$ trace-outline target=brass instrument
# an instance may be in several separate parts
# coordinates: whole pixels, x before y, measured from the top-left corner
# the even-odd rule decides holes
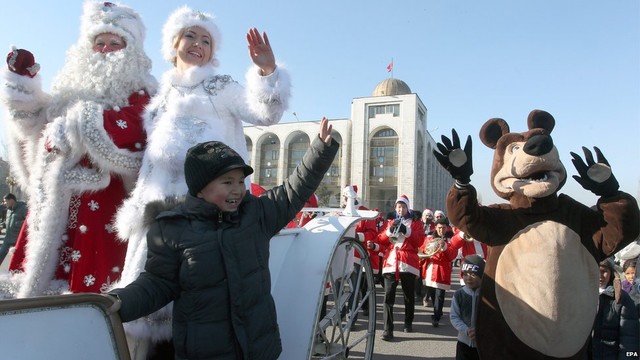
[[[430,242],[429,242],[425,248],[424,253],[420,254],[419,253],[419,257],[424,258],[433,256],[439,252],[444,250],[446,246],[445,240],[442,238],[435,238]]]
[[[391,234],[389,237],[390,242],[392,243],[396,243],[400,234],[399,229],[399,225]]]
[[[392,230],[394,231],[390,231],[389,239],[391,243],[395,244],[398,240],[398,238],[400,235],[400,230],[402,222],[398,220],[395,221],[399,223],[393,225],[392,227],[396,227]]]

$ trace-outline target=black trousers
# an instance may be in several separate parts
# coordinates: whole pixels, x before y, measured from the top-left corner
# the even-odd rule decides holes
[[[479,355],[477,349],[478,348],[471,347],[459,341],[458,340],[456,347],[456,360],[479,360]]]
[[[443,314],[443,310],[445,299],[445,294],[446,290],[427,286],[427,296],[433,299],[434,314],[433,319],[434,321],[439,322]]]
[[[393,332],[393,307],[395,303],[396,291],[399,282],[396,279],[396,273],[388,273],[383,274],[384,282],[384,290],[385,294],[384,299],[384,310],[383,314],[384,330],[392,334]],[[404,325],[407,326],[411,326],[414,319],[415,303],[415,279],[416,275],[409,273],[403,272],[399,274],[401,287],[402,287],[405,308]]]

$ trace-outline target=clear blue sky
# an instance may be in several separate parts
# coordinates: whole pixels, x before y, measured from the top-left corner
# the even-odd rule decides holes
[[[350,117],[351,99],[370,95],[377,83],[390,75],[385,68],[393,57],[395,77],[406,82],[428,108],[428,128],[436,141],[454,127],[462,136],[473,135],[475,174],[471,182],[479,188],[484,204],[500,201],[489,188],[489,169],[493,152],[479,142],[478,131],[485,120],[500,116],[508,121],[513,131],[526,131],[526,117],[531,109],[545,109],[555,116],[557,123],[553,135],[569,175],[576,174],[569,151],[581,153],[581,146],[599,146],[608,158],[623,190],[640,197],[640,1],[550,0],[525,1],[497,0],[478,1],[424,0],[375,1],[371,0],[277,1],[191,1],[187,2],[131,0],[121,2],[132,7],[142,15],[147,28],[146,50],[153,61],[154,73],[158,78],[169,66],[160,56],[160,36],[163,23],[174,9],[183,4],[215,14],[223,35],[220,71],[242,82],[249,62],[244,36],[247,29],[254,26],[267,31],[278,59],[290,69],[294,83],[292,104],[282,121],[295,121],[294,111],[301,121]],[[65,51],[77,40],[82,1],[36,1],[26,3],[11,1],[3,4],[3,20],[0,24],[0,45],[8,49],[11,44],[32,50],[41,64],[45,90],[49,89],[51,79],[62,66]],[[589,205],[597,199],[569,178],[562,191]]]

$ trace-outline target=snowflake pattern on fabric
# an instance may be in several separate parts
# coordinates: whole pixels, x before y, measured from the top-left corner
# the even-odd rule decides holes
[[[95,278],[93,275],[89,274],[84,277],[83,282],[85,285],[85,286],[89,287],[93,285],[94,284],[96,279]]]
[[[79,250],[73,250],[70,255],[70,259],[74,262],[78,262],[82,256]]]
[[[125,120],[121,120],[121,119],[116,121],[116,125],[122,129],[126,129],[128,126],[127,122]]]
[[[107,233],[111,234],[115,232],[115,226],[111,224],[105,224],[105,226],[104,227],[107,232]]]
[[[97,211],[100,207],[99,203],[94,200],[92,200],[86,205],[88,205],[91,211]]]

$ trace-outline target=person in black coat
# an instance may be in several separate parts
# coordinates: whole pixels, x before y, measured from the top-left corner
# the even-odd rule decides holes
[[[189,149],[185,162],[185,179],[189,190],[184,203],[157,216],[147,235],[148,254],[145,269],[136,280],[124,288],[112,290],[108,295],[115,303],[110,311],[117,311],[124,322],[133,320],[153,312],[173,301],[173,339],[176,359],[263,360],[276,360],[282,349],[274,301],[271,295],[271,281],[269,267],[269,240],[292,220],[319,185],[331,165],[339,147],[338,143],[330,137],[332,128],[323,117],[318,137],[312,142],[301,163],[282,185],[274,187],[258,197],[246,192],[245,178],[253,172],[238,153],[221,142],[213,141],[199,144]]]
[[[619,277],[617,276],[613,261],[606,259],[599,264],[600,274],[600,287],[599,304],[592,333],[590,358],[596,360],[638,359],[640,343],[640,325],[636,307],[629,294],[622,290]]]
[[[10,193],[4,196],[3,204],[7,209],[6,213],[5,226],[6,227],[5,236],[2,245],[0,245],[0,264],[2,264],[11,247],[15,245],[19,234],[27,215],[27,207],[26,203],[22,201],[18,201],[14,194]]]

